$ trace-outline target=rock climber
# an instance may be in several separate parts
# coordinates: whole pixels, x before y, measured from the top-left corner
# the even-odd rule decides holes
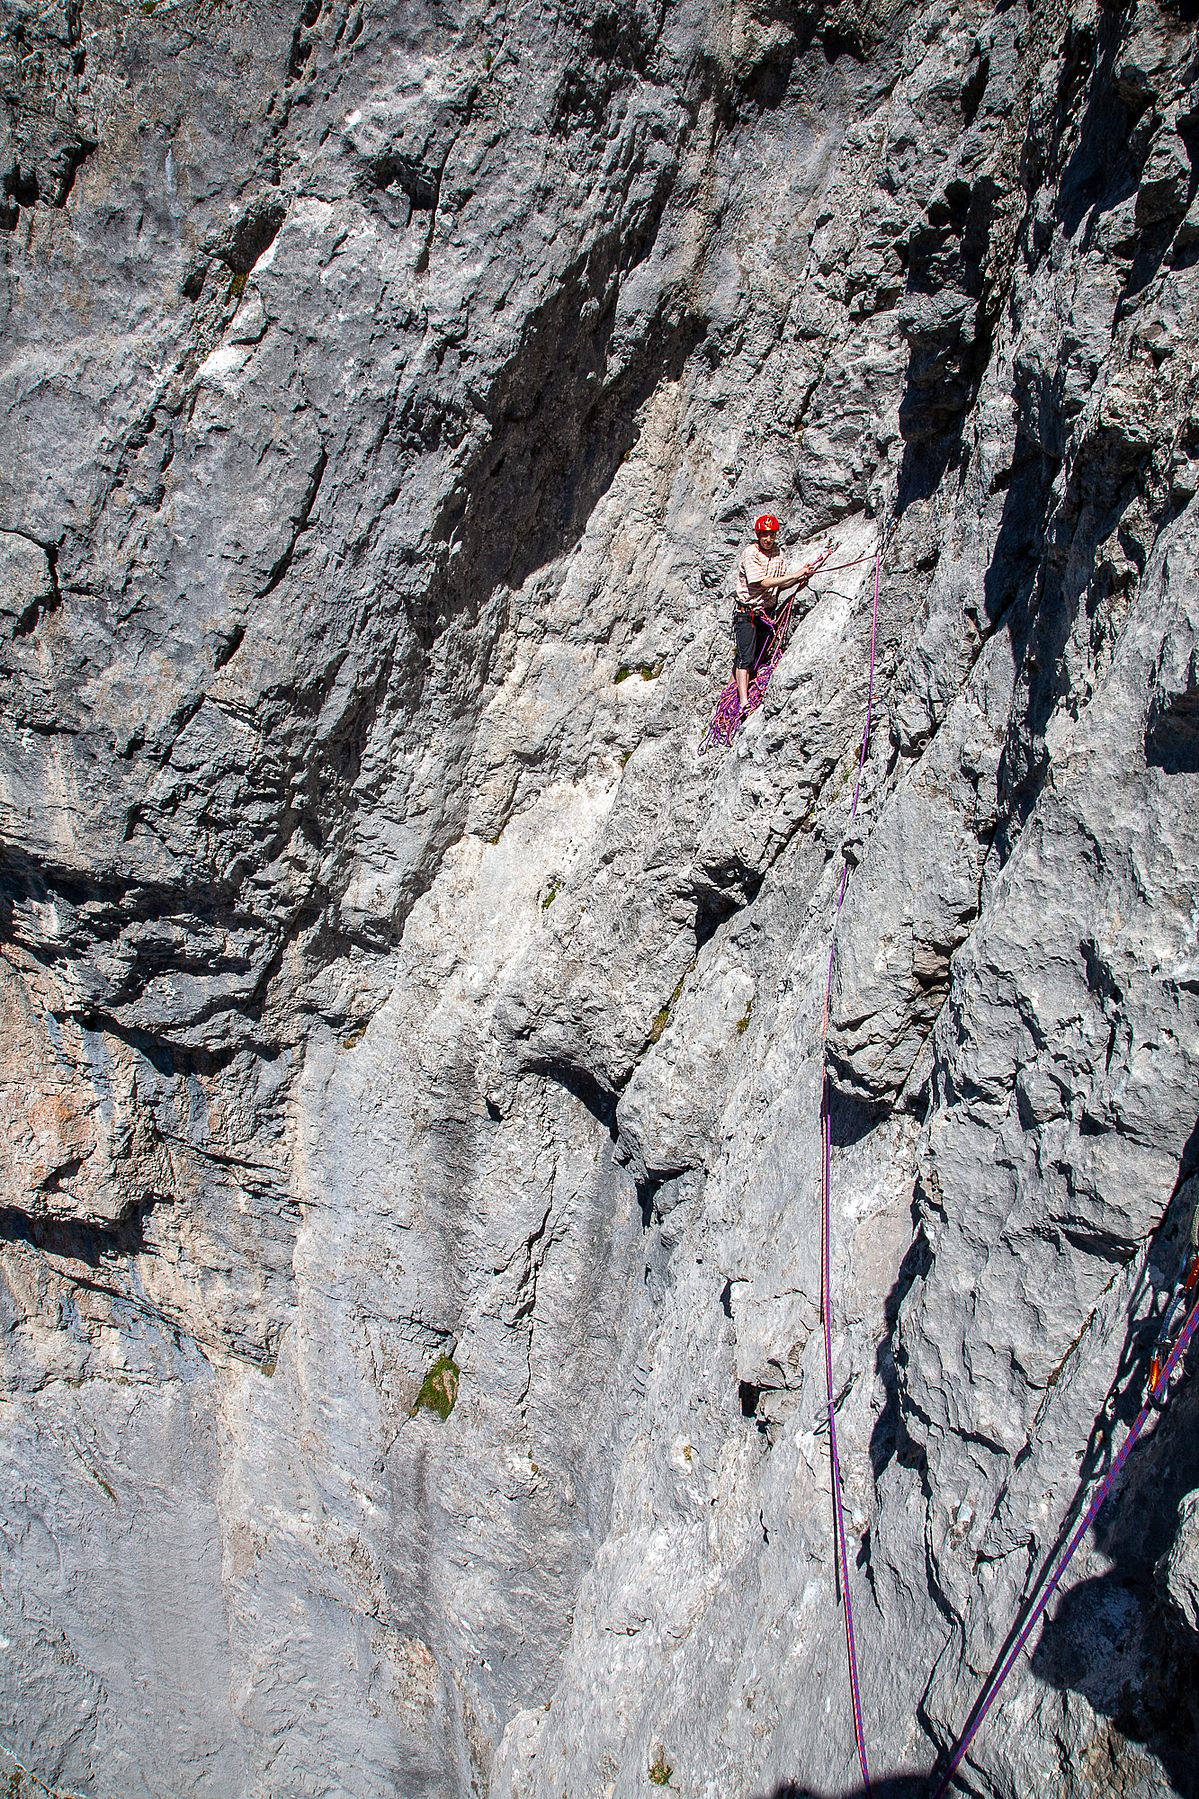
[[[749,681],[774,624],[773,609],[775,597],[789,588],[803,586],[819,564],[819,555],[794,572],[787,569],[784,554],[778,547],[779,519],[768,513],[757,518],[755,525],[755,542],[744,547],[737,561],[734,618],[735,659],[734,672],[740,706],[743,712],[748,704]]]

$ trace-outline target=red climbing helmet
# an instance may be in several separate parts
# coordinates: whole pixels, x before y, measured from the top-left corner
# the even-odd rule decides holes
[[[768,513],[759,516],[755,522],[755,533],[776,532],[780,529],[780,521],[773,515]]]

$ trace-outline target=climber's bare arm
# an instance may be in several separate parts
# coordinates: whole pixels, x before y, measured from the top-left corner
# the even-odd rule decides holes
[[[822,558],[816,558],[799,569],[780,576],[763,578],[754,585],[763,590],[780,591],[790,587],[804,585],[819,566]]]

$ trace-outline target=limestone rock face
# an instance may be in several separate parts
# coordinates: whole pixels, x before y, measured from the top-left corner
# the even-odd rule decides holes
[[[3,30],[5,329],[0,371],[0,1169],[0,1766],[93,1799],[628,1799],[655,1784],[700,1799],[844,1798],[859,1789],[832,1551],[820,1285],[820,1114],[829,952],[834,1380],[872,1790],[920,1794],[1142,1404],[1164,1321],[1195,1252],[1199,1188],[1199,386],[1199,55],[1190,5],[563,1],[482,6],[13,0]],[[1182,1370],[968,1757],[970,1789],[994,1798],[1195,1793],[1199,1385]],[[725,752],[699,749],[730,661],[730,567],[763,507],[784,516],[789,555],[832,538],[766,699]]]
[[[1187,1495],[1180,1510],[1179,1527],[1167,1564],[1169,1596],[1192,1631],[1199,1631],[1199,1507],[1199,1491]]]

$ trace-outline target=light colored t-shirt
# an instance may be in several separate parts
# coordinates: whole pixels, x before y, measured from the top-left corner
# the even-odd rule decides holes
[[[775,578],[787,573],[786,560],[781,550],[777,550],[771,555],[764,554],[755,541],[746,546],[739,555],[736,570],[736,603],[745,606],[759,606],[771,604],[777,596],[774,590],[763,590],[759,583],[766,577]]]

